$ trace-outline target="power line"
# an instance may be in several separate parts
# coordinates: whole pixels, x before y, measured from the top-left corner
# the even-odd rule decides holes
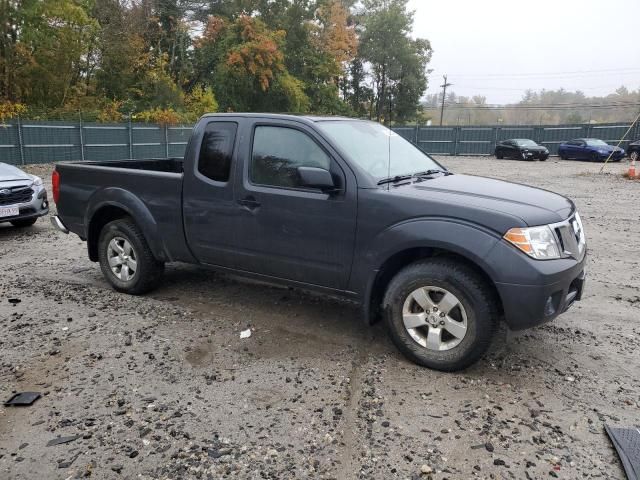
[[[488,104],[470,104],[448,103],[444,105],[448,108],[487,110],[559,110],[582,109],[609,109],[632,108],[636,108],[640,107],[640,103],[613,104],[609,105],[572,104],[541,105],[523,104],[525,105],[513,104],[508,105]],[[425,106],[425,108],[437,108],[432,106]]]
[[[443,88],[442,101],[441,113],[440,118],[440,125],[442,126],[443,122],[444,110],[445,106],[446,92],[447,87],[452,86],[454,85],[451,83],[447,83],[447,76],[446,73],[443,77],[444,81],[444,84],[440,86]]]
[[[536,77],[543,78],[548,78],[568,76],[572,77],[577,76],[590,76],[604,74],[610,74],[615,73],[619,75],[628,75],[640,73],[640,67],[634,67],[632,68],[625,68],[590,70],[582,70],[558,72],[549,72],[505,73],[471,74],[455,74],[455,77],[460,78],[532,78]]]
[[[530,90],[534,91],[536,90],[528,87],[524,88],[493,87],[479,87],[466,85],[462,84],[457,84],[458,87],[471,90],[478,90],[501,91],[525,91]],[[613,85],[593,87],[586,87],[582,88],[572,89],[574,91],[564,90],[570,94],[576,91],[591,90],[618,89],[621,85],[617,85]],[[555,90],[546,90],[549,91],[557,91]]]

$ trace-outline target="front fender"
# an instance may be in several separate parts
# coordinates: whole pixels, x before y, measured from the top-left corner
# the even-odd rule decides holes
[[[444,218],[421,218],[394,225],[384,230],[371,241],[366,247],[360,261],[355,263],[351,283],[351,290],[358,292],[362,295],[364,307],[368,309],[370,304],[377,275],[387,261],[396,255],[415,248],[430,248],[444,250],[461,256],[477,265],[493,280],[497,277],[497,273],[493,265],[486,260],[492,250],[500,240],[500,236],[495,232],[477,225],[460,220]]]
[[[124,211],[130,216],[142,231],[146,240],[154,255],[158,260],[163,261],[168,260],[165,248],[161,241],[161,236],[159,233],[158,225],[148,208],[142,200],[129,191],[118,187],[108,187],[94,191],[88,201],[88,205],[85,215],[84,223],[87,227],[87,240],[89,245],[98,239],[91,238],[91,222],[102,208],[107,207],[115,207]]]

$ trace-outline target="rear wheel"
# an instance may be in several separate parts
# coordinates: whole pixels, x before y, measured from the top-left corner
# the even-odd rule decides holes
[[[160,283],[164,269],[164,264],[156,260],[142,233],[135,223],[129,217],[110,222],[102,229],[99,239],[98,249],[100,265],[104,276],[117,291],[135,295],[144,294],[156,288]]]
[[[592,152],[590,155],[590,160],[593,161],[599,161],[601,159],[599,154],[596,152]]]
[[[569,159],[567,155],[565,153],[559,152],[558,154],[560,158],[560,159],[564,160],[568,160]]]
[[[21,228],[25,228],[31,226],[35,224],[37,220],[37,216],[33,218],[21,219],[14,220],[10,222],[14,227]]]
[[[416,363],[436,370],[453,371],[465,368],[477,361],[488,349],[497,324],[497,302],[483,278],[464,264],[448,259],[435,259],[418,262],[407,267],[398,273],[389,284],[384,301],[384,315],[393,342],[405,356]]]
[[[504,157],[503,153],[499,151],[498,150],[495,154],[496,158],[499,159],[503,159]]]

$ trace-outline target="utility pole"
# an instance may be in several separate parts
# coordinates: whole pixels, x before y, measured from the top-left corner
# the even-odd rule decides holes
[[[444,109],[445,107],[446,91],[447,87],[454,85],[451,83],[447,83],[447,75],[443,75],[444,82],[445,83],[439,87],[443,88],[442,103],[440,119],[440,126],[442,126],[443,122]]]

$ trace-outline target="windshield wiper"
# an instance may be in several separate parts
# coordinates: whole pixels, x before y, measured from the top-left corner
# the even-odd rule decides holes
[[[414,173],[411,177],[421,177],[430,176],[439,173],[445,175],[443,176],[453,175],[453,173],[445,170],[439,169],[431,169],[426,171]]]
[[[421,179],[435,174],[442,174],[446,176],[454,174],[446,170],[436,169],[431,169],[425,171],[404,175],[397,175],[393,177],[383,178],[376,184],[381,185],[391,183],[396,183],[401,181],[414,179],[417,178]]]
[[[378,185],[381,185],[391,183],[396,183],[404,180],[408,180],[412,179],[415,175],[397,175],[397,176],[385,178],[377,182]]]

